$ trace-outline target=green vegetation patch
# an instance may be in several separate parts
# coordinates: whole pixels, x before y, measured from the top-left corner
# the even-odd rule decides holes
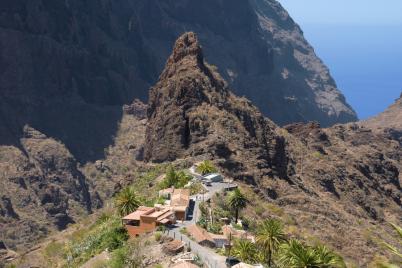
[[[72,239],[67,245],[65,249],[65,257],[68,267],[78,267],[94,256],[107,249],[111,251],[123,246],[129,237],[126,230],[122,227],[120,218],[116,217],[112,217],[103,221],[99,221],[89,228],[81,238],[77,239]]]

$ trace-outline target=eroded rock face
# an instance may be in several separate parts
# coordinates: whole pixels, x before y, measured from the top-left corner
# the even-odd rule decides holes
[[[210,154],[218,158],[223,158],[227,161],[222,165],[238,165],[234,177],[254,184],[253,174],[242,173],[243,166],[258,165],[255,175],[269,175],[286,177],[287,162],[284,140],[275,133],[276,126],[262,115],[248,100],[236,97],[228,89],[226,83],[212,67],[205,63],[200,45],[195,34],[190,32],[183,35],[177,40],[172,54],[168,60],[157,84],[150,91],[145,147],[145,160],[157,162],[171,161],[183,157]]]
[[[6,242],[10,248],[25,248],[36,243],[36,239],[42,237],[54,229],[61,230],[78,218],[92,211],[93,207],[99,207],[99,200],[91,196],[90,191],[84,176],[77,168],[77,162],[65,146],[30,127],[25,125],[24,135],[21,140],[22,148],[7,146],[0,146],[0,166],[2,171],[0,179],[0,186],[2,190],[2,196],[0,200],[0,216],[2,220],[2,231],[0,235],[0,239]]]
[[[246,96],[256,104],[264,114],[279,124],[299,121],[316,120],[324,126],[356,119],[356,115],[347,104],[333,82],[326,67],[316,56],[304,38],[301,31],[281,6],[275,0],[227,0],[221,1],[209,0],[95,1],[85,2],[78,0],[33,1],[29,0],[5,0],[0,3],[0,56],[3,68],[0,74],[0,144],[18,145],[24,124],[29,124],[42,132],[63,142],[80,162],[97,160],[103,156],[103,149],[111,145],[121,117],[121,105],[131,103],[136,97],[146,102],[149,87],[155,84],[176,38],[186,30],[197,32],[209,61],[220,69],[223,76],[238,95]]]
[[[402,152],[400,143],[383,134],[357,124],[336,125],[330,128],[321,128],[319,123],[300,123],[289,125],[282,129],[266,118],[246,99],[237,97],[231,93],[227,84],[214,69],[204,61],[202,50],[195,33],[186,33],[178,39],[157,84],[150,91],[147,126],[145,141],[145,161],[162,162],[185,158],[212,159],[220,166],[226,175],[248,184],[267,201],[278,205],[297,221],[298,226],[305,229],[334,246],[346,256],[352,258],[362,265],[366,264],[377,250],[375,246],[365,244],[364,232],[373,223],[380,232],[385,221],[400,222],[402,188],[399,179],[402,168]]]

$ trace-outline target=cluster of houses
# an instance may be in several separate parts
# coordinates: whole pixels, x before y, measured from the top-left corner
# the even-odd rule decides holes
[[[122,220],[130,236],[137,236],[144,233],[152,232],[160,226],[166,226],[174,224],[178,221],[182,221],[186,220],[190,204],[190,189],[174,189],[173,187],[160,191],[159,194],[167,199],[165,204],[158,204],[153,207],[147,207],[141,206],[134,212],[122,218]]]
[[[159,191],[159,197],[163,197],[165,200],[164,204],[156,204],[152,207],[140,206],[137,210],[122,218],[122,220],[130,236],[135,237],[145,233],[149,233],[154,231],[161,226],[168,226],[173,225],[180,221],[184,222],[188,217],[190,206],[190,189],[176,189],[173,187]],[[200,245],[212,248],[231,248],[231,239],[247,239],[255,243],[254,236],[243,230],[239,230],[230,225],[225,225],[222,227],[221,234],[215,234],[211,233],[197,225],[194,224],[186,226],[187,235]],[[223,182],[223,176],[217,173],[209,174],[203,176],[190,169],[191,172],[195,179],[201,182],[206,186],[210,186],[214,183]],[[183,250],[184,245],[183,241],[175,240],[166,245],[166,251],[170,252],[177,253]],[[191,268],[198,267],[188,261],[183,260],[174,264],[173,268]],[[252,267],[242,263],[238,263],[236,268],[247,268]],[[229,190],[236,188],[238,185],[229,185],[224,189]]]

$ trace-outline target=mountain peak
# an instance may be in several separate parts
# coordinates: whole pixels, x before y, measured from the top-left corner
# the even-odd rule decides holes
[[[196,34],[192,32],[186,32],[177,39],[173,48],[173,52],[168,59],[159,80],[164,81],[174,76],[177,76],[186,72],[186,76],[195,76],[197,72],[210,77],[212,83],[216,79],[211,72],[205,65],[203,55],[202,48],[199,42]]]
[[[191,56],[189,57],[194,57],[199,62],[203,62],[203,56],[202,49],[198,41],[197,35],[193,32],[186,32],[177,39],[174,46],[173,53],[169,60],[175,63],[179,62],[186,57]]]

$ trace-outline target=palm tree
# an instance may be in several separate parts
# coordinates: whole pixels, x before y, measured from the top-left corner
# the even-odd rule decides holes
[[[328,247],[322,246],[318,246],[314,248],[314,249],[318,257],[321,264],[320,268],[321,267],[326,268],[346,268],[343,258],[327,248]]]
[[[391,253],[392,253],[400,258],[402,258],[402,251],[399,249],[389,244],[390,243],[383,242],[383,243]],[[397,234],[396,238],[397,238],[400,245],[402,246],[402,228],[392,223],[390,223],[390,224]]]
[[[232,251],[234,256],[238,258],[240,260],[246,263],[252,264],[256,262],[257,256],[257,249],[254,243],[253,244],[250,240],[244,239],[238,239],[240,240],[236,240],[233,246],[233,250]]]
[[[174,186],[177,182],[178,181],[177,174],[174,168],[170,165],[167,169],[166,175],[164,180],[163,182],[163,186],[164,188],[168,188]]]
[[[190,176],[183,171],[181,171],[177,172],[174,168],[173,166],[169,166],[166,173],[165,179],[162,181],[161,186],[163,188],[168,188],[173,186],[177,188],[181,188],[185,186],[191,179],[191,176]]]
[[[117,209],[120,216],[125,216],[131,213],[137,209],[140,205],[140,202],[133,188],[132,187],[129,187],[125,188],[116,196],[115,201],[115,205]]]
[[[392,223],[390,223],[390,224],[396,233],[396,237],[398,244],[399,242],[399,247],[396,247],[384,241],[382,241],[382,245],[384,245],[389,251],[391,253],[395,255],[399,258],[401,259],[402,257],[402,251],[399,249],[402,248],[402,228]],[[391,264],[387,263],[380,263],[379,266],[380,267],[388,268],[401,267],[402,263],[401,261],[399,261],[398,265]]]
[[[345,268],[346,266],[342,258],[324,246],[311,247],[305,245],[300,241],[296,239],[292,239],[287,243],[281,245],[279,255],[280,253],[279,261],[280,267],[293,268]]]
[[[269,219],[262,222],[258,229],[256,240],[257,245],[263,249],[264,253],[264,260],[268,265],[270,268],[272,264],[272,255],[276,253],[279,247],[282,243],[286,242],[286,235],[283,229],[283,224],[279,220],[273,219]]]
[[[205,160],[197,166],[196,170],[203,175],[210,173],[216,172],[217,170],[216,168],[211,161],[207,160]]]
[[[243,195],[239,189],[236,189],[230,193],[228,200],[229,205],[235,212],[235,222],[237,223],[240,210],[246,207],[248,201],[246,197]]]
[[[296,239],[292,239],[287,243],[286,243],[281,246],[279,254],[280,254],[279,261],[280,267],[293,268],[319,268],[321,264],[319,258],[314,249],[305,246],[303,243]]]

